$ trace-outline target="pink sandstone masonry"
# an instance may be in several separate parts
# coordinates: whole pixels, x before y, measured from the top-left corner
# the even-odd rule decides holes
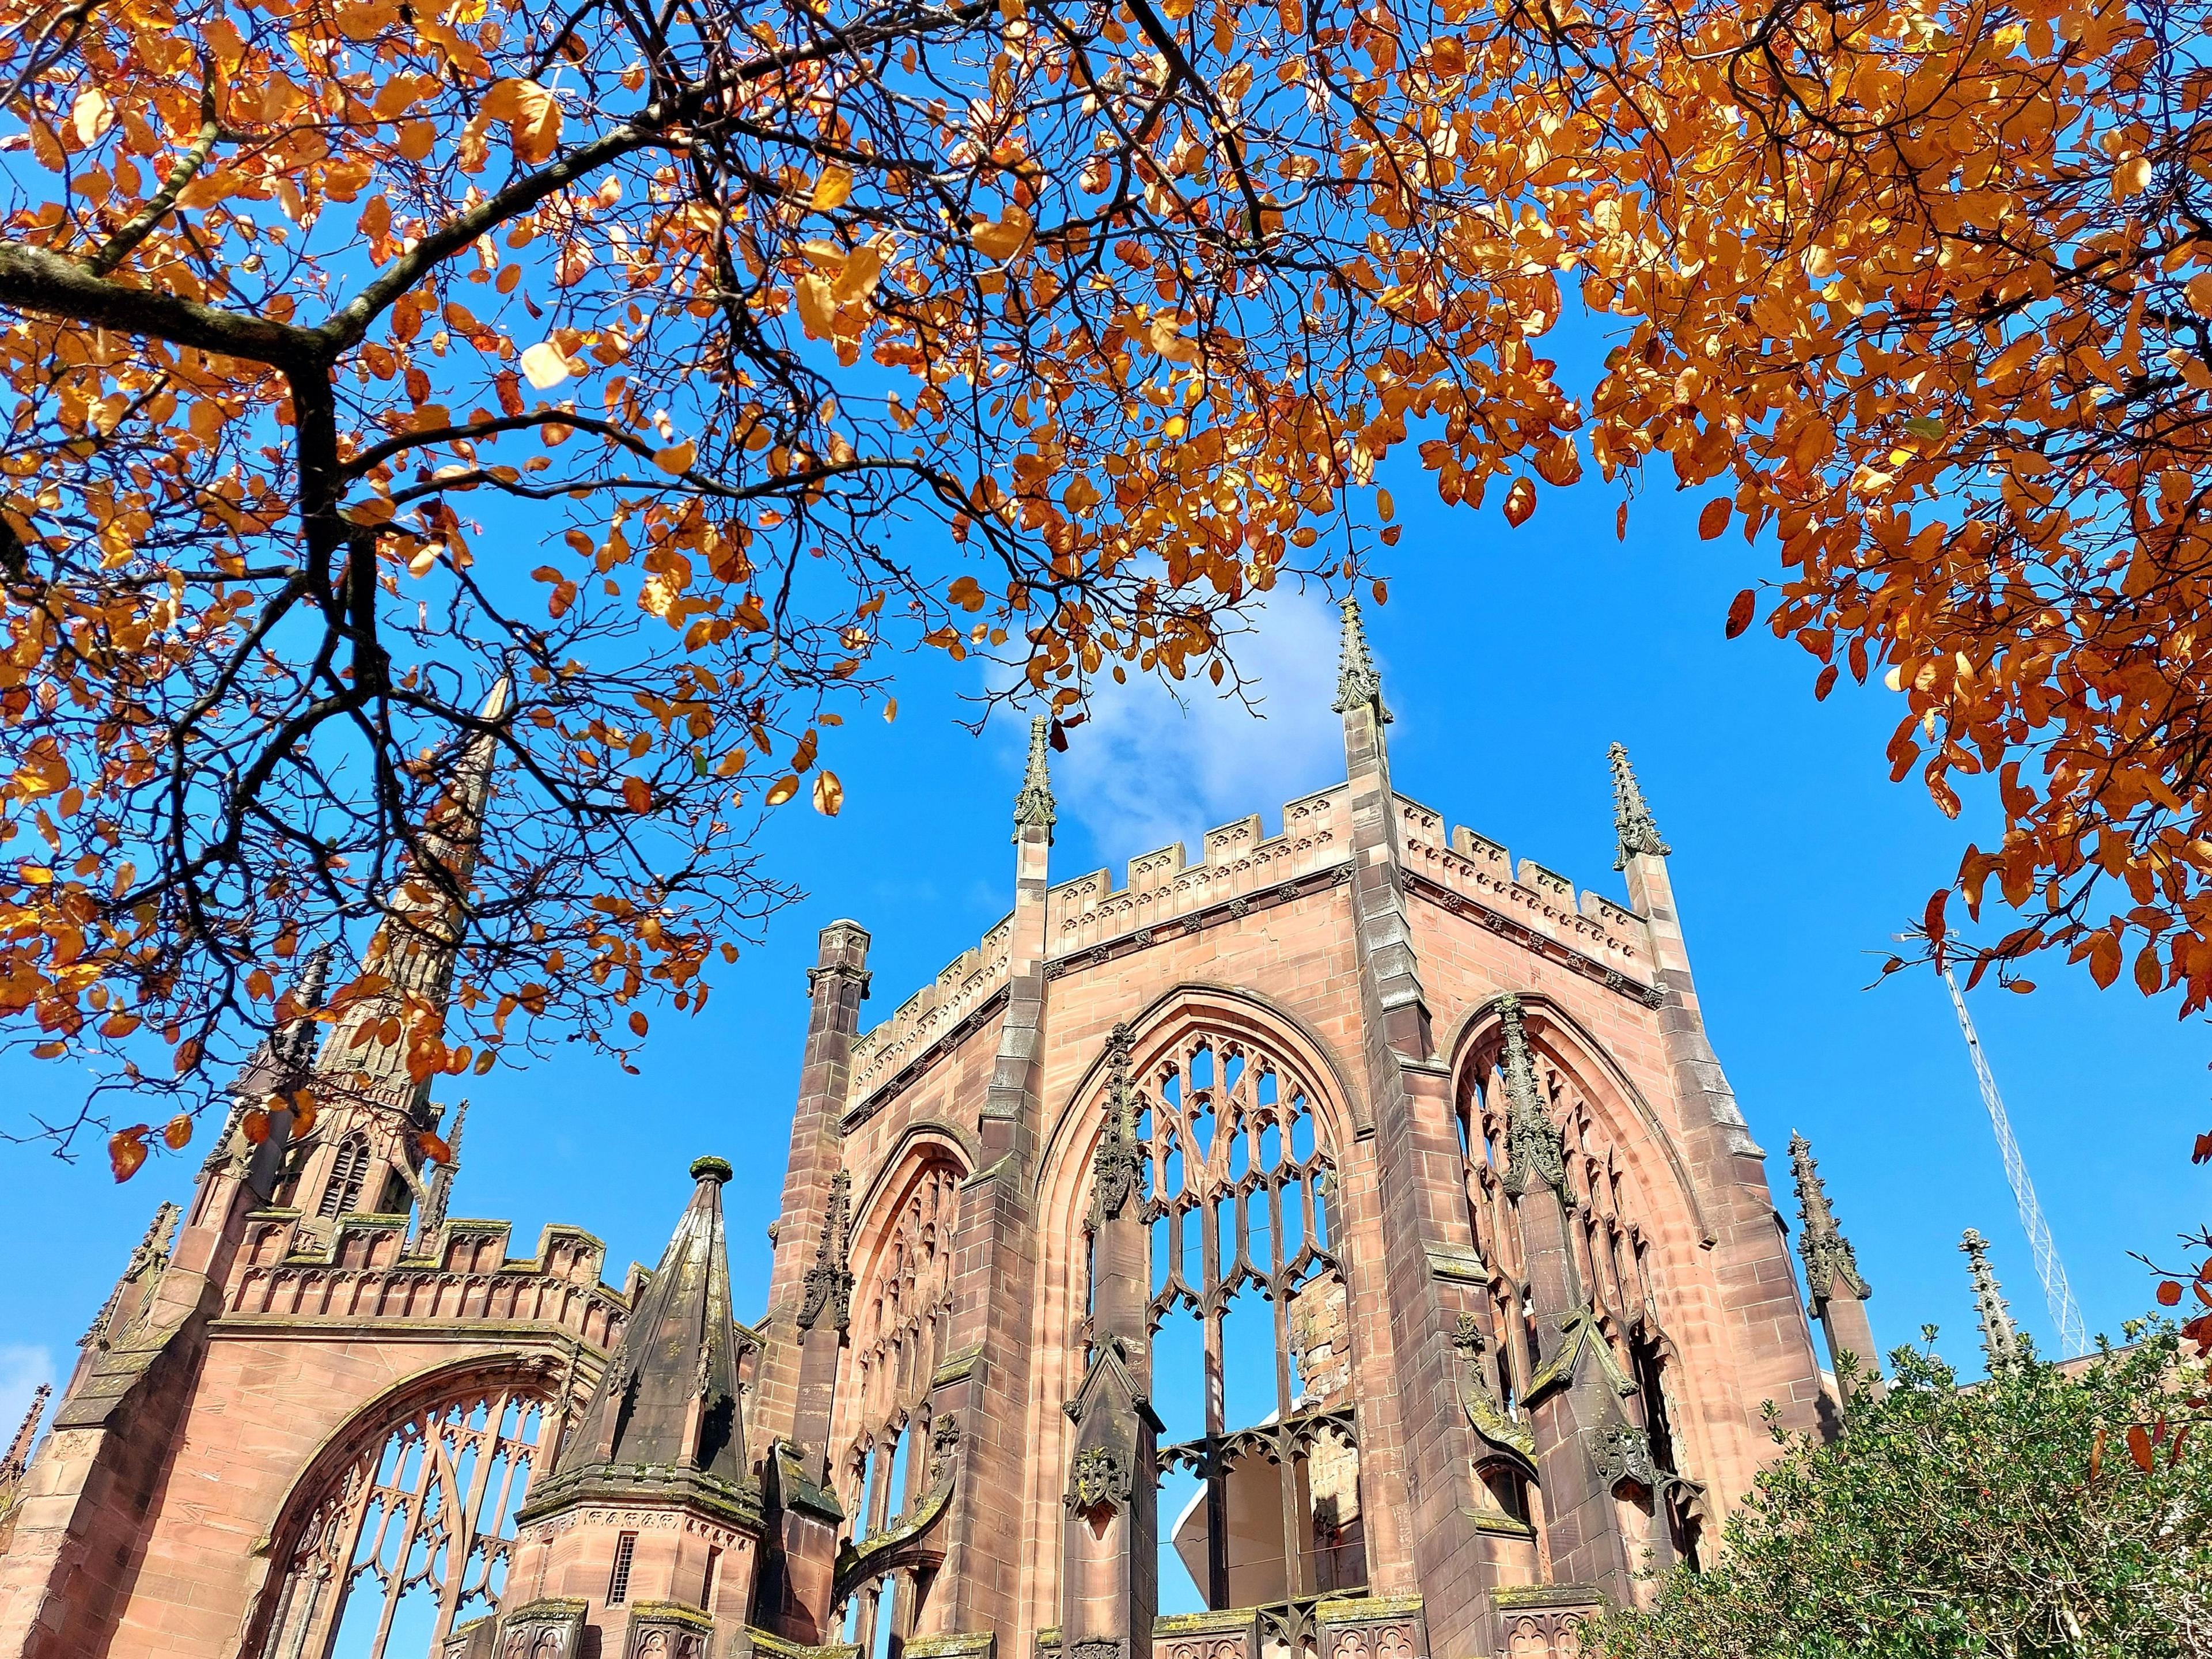
[[[1272,830],[1256,814],[1095,874],[1050,880],[1054,803],[1041,725],[1018,801],[1012,911],[878,1024],[861,1030],[870,935],[853,921],[823,932],[766,1310],[750,1326],[731,1308],[719,1158],[702,1158],[662,1261],[614,1288],[591,1234],[556,1225],[516,1258],[504,1224],[446,1215],[455,1172],[411,1151],[454,1113],[299,1029],[270,1045],[239,1083],[239,1112],[184,1215],[159,1216],[103,1310],[42,1440],[36,1412],[0,1469],[0,1655],[11,1659],[1454,1659],[1568,1654],[1595,1610],[1651,1593],[1646,1571],[1707,1556],[1767,1450],[1762,1402],[1798,1428],[1833,1421],[1762,1159],[1706,1037],[1656,824],[1620,752],[1613,781],[1626,897],[1588,893],[1392,788],[1380,683],[1349,606],[1339,685],[1346,779],[1286,805]],[[1800,1151],[1815,1315],[1863,1344],[1864,1288]],[[325,1107],[296,1134],[282,1103],[306,1083]],[[254,1144],[243,1115],[267,1109],[273,1133]]]

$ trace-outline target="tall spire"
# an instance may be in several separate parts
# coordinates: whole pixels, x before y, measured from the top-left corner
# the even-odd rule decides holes
[[[1055,824],[1055,801],[1049,787],[1048,753],[1048,715],[1040,714],[1032,718],[1029,750],[1024,781],[1015,802],[1014,817],[1018,836],[1024,828],[1042,828],[1048,832]]]
[[[1869,1297],[1872,1291],[1857,1267],[1852,1247],[1841,1233],[1832,1212],[1808,1140],[1794,1131],[1790,1146],[1802,1228],[1799,1245],[1809,1291],[1816,1304],[1830,1301],[1839,1285],[1848,1294],[1862,1301]]]
[[[1969,1227],[1963,1233],[1960,1249],[1967,1257],[1986,1364],[1991,1373],[2022,1358],[2022,1341],[2012,1321],[2009,1310],[1988,1259],[1988,1240],[1976,1229]]]
[[[1508,1103],[1508,1186],[1516,1194],[1525,1192],[1539,1179],[1568,1201],[1563,1135],[1552,1121],[1537,1080],[1519,998],[1510,993],[1499,1002],[1504,1027],[1504,1041],[1500,1060]]]
[[[1631,855],[1638,853],[1666,857],[1672,851],[1662,838],[1632,769],[1625,745],[1616,741],[1609,746],[1609,762],[1613,776],[1618,845],[1615,869],[1623,869]]]
[[[556,1474],[533,1509],[569,1496],[576,1488],[683,1480],[694,1474],[736,1486],[746,1474],[740,1427],[728,1269],[720,1188],[732,1176],[732,1166],[721,1158],[707,1156],[690,1166],[696,1190],[657,1267],[641,1293],[576,1434],[565,1443]]]
[[[1380,723],[1389,723],[1394,718],[1382,702],[1379,672],[1375,667],[1364,632],[1361,611],[1356,598],[1348,592],[1341,602],[1342,624],[1338,692],[1331,709],[1343,714],[1364,704],[1371,705]]]
[[[477,854],[497,757],[498,737],[492,730],[471,732],[460,745],[441,795],[426,815],[412,850],[365,954],[363,967],[388,979],[389,988],[359,1000],[337,1020],[323,1047],[326,1072],[351,1076],[386,1104],[404,1105],[418,1118],[428,1103],[430,1079],[413,1078],[409,1065],[411,1031],[396,1042],[356,1042],[361,1029],[396,1016],[412,1025],[401,1011],[408,999],[442,1010],[448,1000],[453,969],[464,935],[464,895]],[[507,712],[512,681],[502,673],[477,709],[479,721],[495,723]]]

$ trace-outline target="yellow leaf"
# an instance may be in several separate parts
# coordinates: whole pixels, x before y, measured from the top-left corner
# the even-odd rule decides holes
[[[815,211],[827,212],[842,204],[850,197],[854,179],[850,171],[841,165],[833,164],[825,168],[813,187],[811,205]]]
[[[2115,198],[2124,200],[2143,191],[2149,184],[2151,173],[2150,163],[2147,158],[2138,156],[2121,163],[2115,170],[2113,177],[2113,191]]]
[[[547,339],[530,347],[520,353],[520,366],[525,375],[534,387],[543,390],[556,386],[569,376],[570,370],[567,356],[555,343]]]
[[[779,806],[787,802],[796,795],[799,787],[799,779],[795,775],[787,775],[777,781],[769,790],[766,797],[766,804],[771,807]]]
[[[971,225],[970,236],[975,246],[989,258],[1000,264],[1010,263],[1027,246],[1035,228],[1030,216],[1020,207],[1010,205],[998,222],[978,219]]]
[[[826,816],[836,817],[842,809],[843,793],[841,782],[836,774],[825,769],[817,775],[813,791],[813,804],[817,811]]]
[[[104,92],[94,87],[80,94],[71,107],[71,123],[79,143],[89,147],[112,126],[114,118],[112,106]]]
[[[2200,317],[2212,318],[2212,272],[2203,272],[2192,277],[2187,284],[2185,292],[2190,309]]]
[[[659,450],[654,456],[655,465],[672,476],[680,476],[690,468],[696,458],[696,444],[690,441]]]

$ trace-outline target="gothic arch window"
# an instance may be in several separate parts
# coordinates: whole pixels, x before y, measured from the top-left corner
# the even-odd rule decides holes
[[[904,1180],[884,1239],[853,1305],[851,1348],[847,1358],[855,1411],[839,1468],[856,1542],[884,1532],[915,1509],[930,1468],[928,1401],[931,1381],[945,1355],[951,1312],[951,1259],[957,1220],[961,1172],[947,1156],[932,1150]],[[881,1659],[893,1638],[911,1632],[928,1587],[915,1572],[887,1576],[855,1591],[847,1618],[847,1639],[861,1645],[865,1659]]]
[[[552,1406],[535,1382],[480,1382],[401,1410],[330,1473],[309,1499],[287,1551],[259,1659],[415,1659],[436,1652],[452,1630],[498,1611],[514,1530],[514,1518],[550,1437]]]
[[[345,1135],[339,1146],[318,1206],[318,1214],[328,1219],[356,1211],[369,1169],[371,1152],[367,1136],[357,1129]]]
[[[1530,1015],[1529,1035],[1536,1084],[1552,1121],[1562,1132],[1568,1189],[1574,1203],[1567,1231],[1574,1266],[1620,1366],[1639,1383],[1635,1409],[1662,1468],[1674,1468],[1675,1443],[1665,1402],[1667,1339],[1660,1325],[1650,1240],[1635,1181],[1601,1110],[1574,1068],[1543,1042],[1547,1029]],[[1527,1291],[1526,1259],[1514,1200],[1505,1188],[1510,1104],[1500,1066],[1499,1036],[1494,1032],[1462,1074],[1456,1099],[1467,1203],[1477,1249],[1489,1270],[1487,1326],[1480,1342],[1466,1344],[1472,1382],[1481,1389],[1504,1431],[1526,1431],[1520,1401],[1547,1355]],[[1486,1508],[1541,1524],[1540,1492],[1526,1481],[1518,1509],[1503,1490],[1516,1464],[1509,1458],[1477,1461],[1478,1500]],[[1678,1551],[1687,1554],[1695,1523],[1679,1513],[1671,1517]],[[1675,1508],[1679,1494],[1672,1488],[1667,1504]]]
[[[1162,1417],[1161,1608],[1262,1607],[1269,1639],[1297,1649],[1309,1641],[1312,1601],[1366,1585],[1346,1280],[1334,1246],[1340,1226],[1333,1153],[1320,1134],[1311,1085],[1289,1057],[1249,1035],[1202,1026],[1184,1031],[1164,1054],[1133,1074],[1142,1218],[1148,1230],[1151,1399]]]

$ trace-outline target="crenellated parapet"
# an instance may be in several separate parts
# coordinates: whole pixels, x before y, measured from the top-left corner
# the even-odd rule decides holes
[[[931,984],[913,994],[887,1019],[854,1039],[851,1053],[852,1081],[848,1103],[857,1106],[915,1058],[981,1009],[1006,983],[1009,969],[1012,919],[1010,914],[988,930],[979,943],[939,972]]]
[[[1516,868],[1508,848],[1463,826],[1447,832],[1442,814],[1402,795],[1396,795],[1401,854],[1412,893],[1530,944],[1568,965],[1640,996],[1655,991],[1657,976],[1646,923],[1635,911],[1593,892],[1583,892],[1578,902],[1572,880],[1527,858]]]
[[[1125,887],[1115,889],[1105,869],[1052,887],[1047,895],[1047,952],[1057,959],[1194,915],[1223,902],[1250,897],[1343,862],[1350,854],[1348,786],[1340,785],[1291,801],[1283,808],[1280,833],[1269,836],[1258,813],[1206,831],[1196,861],[1188,861],[1181,842],[1132,859]]]
[[[543,1228],[534,1257],[508,1257],[509,1224],[504,1221],[455,1219],[444,1223],[422,1254],[406,1254],[406,1217],[351,1213],[340,1218],[326,1240],[301,1231],[297,1211],[258,1211],[246,1218],[246,1238],[226,1291],[225,1314],[228,1321],[335,1321],[354,1326],[379,1324],[537,1326],[552,1328],[605,1351],[617,1340],[633,1298],[601,1281],[605,1250],[600,1240],[580,1228],[555,1223]]]

